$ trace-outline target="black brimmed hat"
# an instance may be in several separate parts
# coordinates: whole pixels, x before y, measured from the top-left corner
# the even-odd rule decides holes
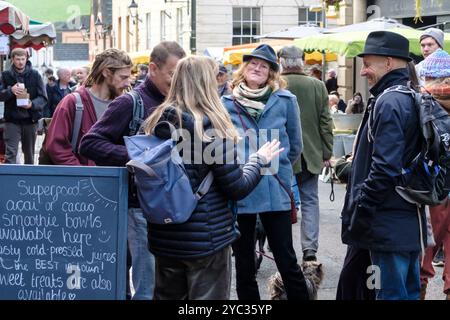
[[[411,61],[412,59],[409,55],[409,40],[401,35],[393,32],[383,31],[374,31],[369,34],[367,38],[365,43],[364,52],[358,55],[358,57],[362,57],[366,55],[372,55],[392,57],[399,58],[407,61]]]
[[[274,71],[278,71],[279,67],[276,54],[275,53],[274,49],[270,46],[266,44],[262,44],[255,48],[250,54],[246,54],[242,57],[244,62],[248,61],[252,58],[256,58],[264,60],[269,63],[271,67]]]

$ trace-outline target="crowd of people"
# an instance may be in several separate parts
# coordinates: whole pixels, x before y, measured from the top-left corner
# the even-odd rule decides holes
[[[128,269],[132,268],[132,277],[127,279],[127,297],[131,299],[230,299],[233,252],[238,299],[259,301],[260,295],[256,277],[255,250],[255,232],[257,221],[261,223],[283,283],[287,300],[308,300],[311,296],[301,265],[306,262],[316,261],[319,248],[319,203],[318,178],[322,168],[332,166],[333,146],[332,113],[364,114],[355,142],[351,173],[342,214],[342,240],[348,247],[338,286],[337,299],[417,299],[425,297],[428,279],[434,275],[432,260],[441,248],[448,254],[450,247],[448,200],[430,210],[435,243],[422,253],[427,244],[426,215],[395,191],[397,180],[404,168],[420,151],[419,121],[413,99],[401,92],[385,90],[397,85],[407,86],[412,78],[408,40],[399,34],[383,31],[369,33],[361,56],[363,63],[360,75],[367,78],[371,95],[366,107],[362,94],[357,91],[347,104],[339,97],[336,70],[329,70],[327,83],[321,81],[320,70],[314,69],[311,76],[305,72],[302,50],[294,46],[283,47],[277,54],[270,45],[262,44],[243,57],[243,62],[230,81],[228,68],[207,57],[190,56],[175,42],[163,41],[152,49],[149,65],[141,65],[134,84],[131,79],[132,61],[124,51],[108,49],[96,56],[91,69],[82,68],[72,71],[62,68],[57,71],[57,81],[50,71],[43,77],[31,67],[26,50],[14,49],[11,54],[12,68],[2,74],[0,100],[5,102],[5,125],[6,163],[16,163],[19,141],[27,164],[33,164],[38,119],[45,117],[52,118],[43,147],[55,165],[110,166],[124,167],[129,160],[123,137],[136,134],[131,125],[136,104],[143,104],[145,114],[139,119],[140,134],[153,134],[163,139],[172,137],[166,123],[188,131],[193,145],[199,140],[203,149],[221,149],[230,144],[234,147],[213,163],[188,161],[184,165],[193,190],[197,189],[205,176],[212,171],[214,178],[210,191],[202,198],[186,223],[170,225],[151,224],[145,220],[131,177],[128,201]],[[432,95],[446,110],[450,110],[450,57],[443,49],[443,32],[431,27],[420,38],[425,61],[417,66],[419,90]],[[302,263],[297,260],[292,234],[293,211],[297,215],[293,191],[298,192],[300,200]],[[367,267],[377,265],[380,270],[380,286],[367,287]],[[73,148],[73,133],[80,102],[83,106],[79,136]],[[444,292],[450,300],[450,266],[446,263]],[[27,104],[19,105],[19,97],[27,96]]]

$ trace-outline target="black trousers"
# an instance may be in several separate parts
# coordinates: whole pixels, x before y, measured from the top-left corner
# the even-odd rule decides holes
[[[369,251],[364,249],[357,248],[352,246],[348,246],[343,268],[340,275],[337,291],[336,300],[375,300],[375,290],[370,290],[367,285],[367,279],[371,276],[367,272],[367,268],[372,264]]]
[[[267,239],[283,281],[288,300],[308,300],[309,298],[306,283],[301,269],[297,262],[295,251],[293,247],[292,232],[292,227],[290,215],[290,211],[285,211],[281,212],[265,212],[259,214],[262,223],[267,236]],[[256,214],[239,214],[237,220],[241,236],[233,245],[233,250],[235,254],[236,287],[239,300],[260,300],[260,296],[258,286],[256,279],[256,268],[254,259],[255,251],[255,236]]]

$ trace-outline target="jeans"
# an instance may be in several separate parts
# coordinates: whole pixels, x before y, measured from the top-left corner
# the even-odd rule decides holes
[[[227,246],[221,250],[211,255],[202,258],[184,259],[161,257],[156,257],[156,277],[155,300],[230,300],[230,294],[232,268],[231,257],[231,246]]]
[[[290,211],[284,211],[282,212],[268,212],[260,213],[259,215],[267,236],[268,242],[274,257],[275,262],[283,280],[288,300],[308,300],[309,297],[303,272],[298,264],[292,240],[292,227]],[[241,236],[233,245],[233,250],[235,254],[236,284],[236,288],[239,300],[260,300],[260,296],[258,286],[256,279],[256,265],[254,260],[255,254],[255,234],[256,214],[238,214],[237,220],[239,229]]]
[[[6,147],[5,159],[5,163],[13,164],[17,164],[17,157],[19,142],[21,142],[22,146],[22,151],[24,155],[24,164],[34,164],[34,157],[35,145],[37,133],[37,124],[25,124],[21,125],[8,122],[5,123],[3,136]]]
[[[134,300],[152,300],[155,281],[155,260],[153,254],[148,250],[147,223],[140,208],[130,208],[128,211],[128,242],[132,263],[132,281],[135,292],[132,298]]]
[[[297,174],[296,178],[301,200],[301,240],[302,250],[312,250],[317,252],[318,248],[319,228],[319,210],[318,187],[318,174],[313,174],[306,170],[301,171],[303,172]]]
[[[295,203],[296,208],[299,209],[300,207],[301,202],[299,193],[298,188],[297,182],[294,175],[294,177],[292,181],[291,191],[292,191],[294,197]]]
[[[376,288],[376,300],[418,300],[420,296],[420,275],[419,252],[388,252],[370,251],[371,260],[374,267],[379,267],[374,270],[375,279],[377,278],[375,273],[378,272],[380,281],[379,286],[374,287]]]

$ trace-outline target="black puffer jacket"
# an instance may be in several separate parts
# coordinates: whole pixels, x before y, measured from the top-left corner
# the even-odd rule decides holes
[[[204,164],[189,164],[183,159],[194,192],[211,169],[214,175],[214,181],[209,191],[199,202],[193,214],[185,224],[163,225],[149,224],[148,236],[150,249],[154,255],[176,258],[198,258],[208,256],[213,254],[235,241],[239,235],[235,225],[235,218],[229,207],[229,200],[239,200],[245,197],[254,189],[261,179],[260,170],[264,165],[260,158],[255,155],[250,158],[248,163],[242,167],[237,163],[236,148],[231,148],[233,163],[225,163],[226,155],[225,151],[220,160],[210,165]],[[182,128],[188,130],[192,137],[194,137],[194,119],[189,113],[183,113]],[[160,121],[167,121],[179,128],[175,109],[168,109],[163,114]],[[164,126],[158,126],[155,135],[161,138],[167,139],[171,138],[170,130]],[[212,148],[211,144],[221,147],[225,144],[217,139],[212,142],[202,144],[202,154],[206,147]],[[205,119],[203,125],[205,130],[213,128],[209,119]],[[194,159],[194,147],[192,149],[192,159]]]

